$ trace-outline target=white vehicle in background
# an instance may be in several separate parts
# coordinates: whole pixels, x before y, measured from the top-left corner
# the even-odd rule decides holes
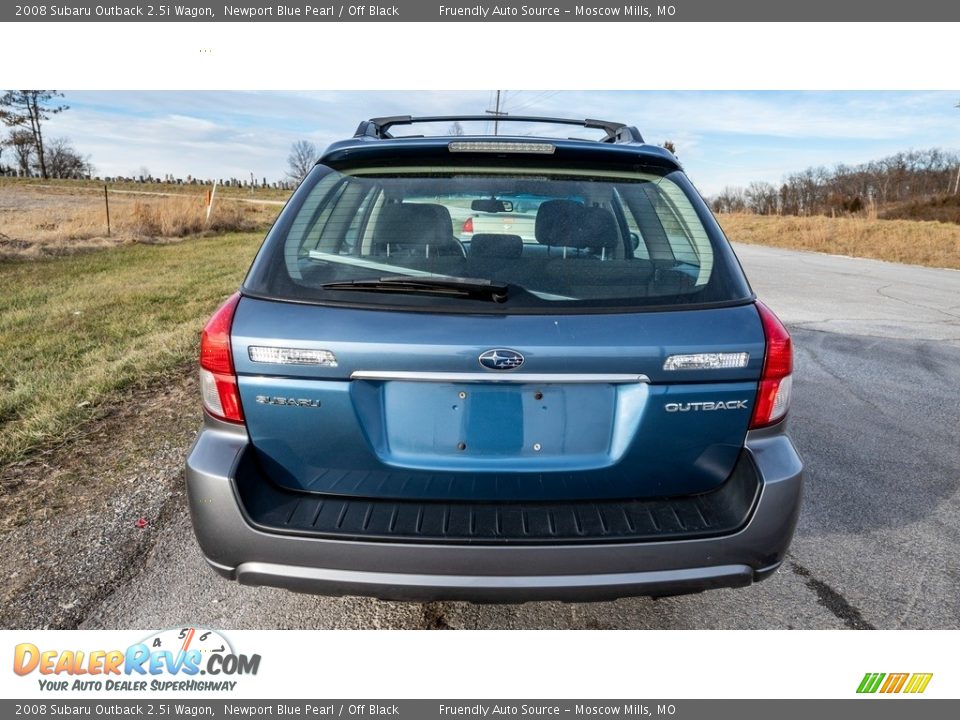
[[[468,243],[475,234],[504,234],[520,236],[524,243],[536,243],[535,230],[536,215],[541,203],[551,198],[531,195],[505,196],[487,199],[475,200],[471,203],[470,212],[459,228],[459,239],[464,243]]]

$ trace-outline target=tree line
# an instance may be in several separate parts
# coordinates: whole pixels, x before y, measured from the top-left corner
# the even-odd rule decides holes
[[[9,90],[0,95],[0,120],[9,130],[5,137],[0,137],[0,174],[14,174],[28,177],[35,176],[43,178],[82,178],[91,176],[93,169],[88,158],[81,155],[71,144],[67,138],[44,138],[43,125],[52,116],[67,110],[69,106],[59,103],[64,94],[54,90]]]
[[[748,212],[763,215],[834,215],[856,213],[870,207],[882,207],[910,201],[924,200],[940,195],[956,193],[960,155],[937,148],[925,150],[911,150],[859,165],[837,165],[832,168],[814,167],[786,176],[780,186],[767,182],[752,182],[746,187],[727,187],[710,200],[715,213]]]

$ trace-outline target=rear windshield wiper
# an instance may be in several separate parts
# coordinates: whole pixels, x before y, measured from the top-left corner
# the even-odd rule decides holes
[[[509,286],[486,279],[446,277],[390,276],[377,279],[372,278],[326,283],[320,286],[324,290],[380,292],[433,295],[485,299],[498,303],[506,302]]]

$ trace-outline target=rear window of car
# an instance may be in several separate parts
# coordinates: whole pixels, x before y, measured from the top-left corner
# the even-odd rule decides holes
[[[681,172],[667,173],[472,166],[374,168],[340,171],[318,165],[295,193],[268,237],[243,286],[246,293],[274,299],[389,308],[500,313],[608,310],[734,303],[750,299],[751,292],[718,226]],[[506,288],[490,299],[476,293],[434,292],[423,285],[452,281]],[[416,287],[397,286],[404,279],[415,281]]]

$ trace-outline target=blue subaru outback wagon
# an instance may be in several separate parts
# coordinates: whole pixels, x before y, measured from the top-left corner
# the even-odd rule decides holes
[[[213,315],[202,334],[200,356],[204,424],[186,462],[189,502],[198,543],[215,572],[242,583],[329,594],[362,594],[394,599],[577,600],[672,594],[746,585],[771,575],[782,562],[794,532],[800,503],[802,464],[785,432],[792,373],[791,339],[778,318],[756,299],[721,229],[673,156],[622,123],[544,118],[501,118],[500,122],[579,125],[598,134],[593,140],[516,135],[395,136],[395,128],[426,122],[477,121],[486,117],[389,117],[362,122],[354,138],[333,144],[289,200],[263,244],[241,288]]]

